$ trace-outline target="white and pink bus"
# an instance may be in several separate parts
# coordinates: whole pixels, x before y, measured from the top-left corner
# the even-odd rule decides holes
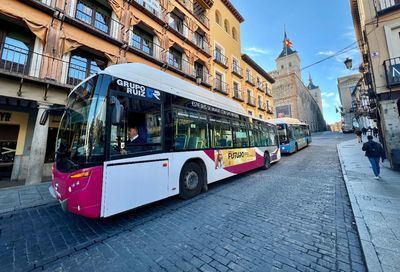
[[[70,94],[60,124],[56,145],[56,161],[53,167],[53,179],[50,191],[66,210],[90,218],[107,217],[153,202],[176,195],[188,199],[207,189],[208,184],[257,168],[268,168],[281,157],[276,127],[272,124],[247,115],[240,104],[159,70],[139,63],[113,65],[80,83]],[[41,122],[46,122],[48,112],[44,113]]]

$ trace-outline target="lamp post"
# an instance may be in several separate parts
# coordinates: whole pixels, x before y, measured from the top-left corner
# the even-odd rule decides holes
[[[347,69],[351,70],[353,65],[353,60],[350,58],[346,58],[346,61],[345,59],[344,63]]]

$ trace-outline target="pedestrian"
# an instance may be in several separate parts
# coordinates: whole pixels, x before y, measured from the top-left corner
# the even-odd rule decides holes
[[[365,150],[365,155],[369,160],[373,170],[375,177],[378,181],[381,177],[380,176],[380,167],[379,163],[381,158],[383,163],[386,158],[385,153],[383,149],[382,145],[374,141],[373,140],[373,136],[368,134],[367,139],[368,137],[368,142],[364,143],[362,149],[364,152]]]
[[[377,127],[374,127],[373,130],[373,135],[376,139],[378,137],[378,133],[379,131]]]
[[[372,136],[372,129],[370,125],[367,130],[367,132],[368,136]]]
[[[365,136],[367,132],[367,130],[364,126],[361,130],[363,135]]]
[[[355,135],[356,133],[358,143],[362,143],[363,142],[362,139],[362,134],[361,130],[357,128],[355,132]]]

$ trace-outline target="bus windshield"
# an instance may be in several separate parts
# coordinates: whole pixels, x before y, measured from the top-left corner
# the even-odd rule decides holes
[[[288,143],[290,141],[290,137],[288,128],[286,124],[277,124],[277,127],[279,138],[280,143]]]
[[[76,170],[91,164],[101,163],[104,159],[105,155],[106,111],[106,96],[107,88],[102,87],[106,77],[96,75],[76,87],[76,88],[69,96],[65,110],[61,120],[56,143],[56,163],[57,169],[64,172],[68,172]]]

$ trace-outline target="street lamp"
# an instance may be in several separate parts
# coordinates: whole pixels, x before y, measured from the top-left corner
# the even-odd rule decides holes
[[[347,69],[351,70],[353,65],[352,61],[353,62],[351,58],[346,58],[346,61],[345,59],[344,63]]]

